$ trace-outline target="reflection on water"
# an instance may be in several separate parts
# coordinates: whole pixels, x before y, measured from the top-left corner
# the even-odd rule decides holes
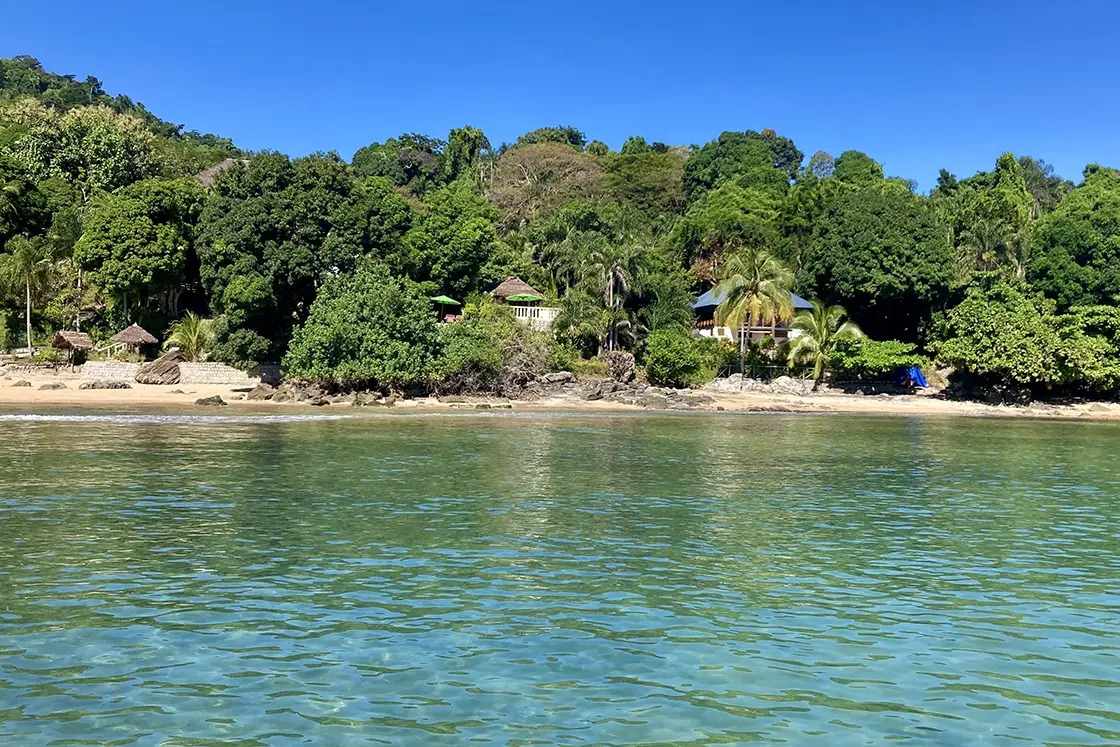
[[[1111,424],[789,416],[534,418],[365,418],[292,422],[229,416],[228,422],[6,419],[0,426],[0,745],[687,745],[765,742],[865,745],[895,740],[917,744],[1112,744],[1120,742],[1120,562],[1120,465]]]

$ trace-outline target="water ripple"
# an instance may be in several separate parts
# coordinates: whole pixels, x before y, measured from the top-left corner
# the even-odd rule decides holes
[[[1119,431],[1109,424],[798,417],[404,418],[323,422],[320,416],[44,420],[1,416],[0,528],[0,743],[18,745],[461,745],[694,745],[764,743],[867,745],[892,740],[924,745],[1114,744],[1120,742],[1120,499]]]

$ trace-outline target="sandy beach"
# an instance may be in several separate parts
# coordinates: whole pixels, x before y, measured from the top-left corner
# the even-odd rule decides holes
[[[1057,405],[1036,402],[1028,406],[997,406],[918,395],[867,396],[829,393],[798,396],[761,393],[700,392],[712,397],[713,402],[694,408],[691,412],[728,412],[850,413],[895,415],[931,415],[981,417],[1016,417],[1109,420],[1120,420],[1120,403],[1091,402]],[[77,374],[61,373],[53,375],[24,375],[0,379],[0,408],[31,409],[37,406],[66,406],[102,408],[168,407],[203,410],[214,409],[194,404],[197,400],[218,395],[233,409],[311,409],[308,405],[245,399],[249,388],[226,385],[182,385],[164,386],[133,383],[129,389],[80,389],[81,379]],[[646,408],[608,401],[589,401],[566,397],[555,397],[526,401],[466,396],[463,401],[449,402],[430,397],[397,401],[391,412],[422,412],[487,409],[487,405],[532,412],[646,412]],[[336,403],[330,409],[364,412],[388,412],[387,408],[349,408],[345,403]],[[31,386],[14,386],[19,381],[29,381]],[[66,388],[41,388],[47,384]]]

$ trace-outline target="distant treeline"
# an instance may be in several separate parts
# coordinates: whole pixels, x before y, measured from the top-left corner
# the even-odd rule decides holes
[[[489,283],[518,275],[560,308],[553,337],[566,356],[587,359],[610,347],[631,350],[642,362],[650,339],[690,336],[694,295],[722,281],[746,307],[775,288],[843,308],[872,340],[896,341],[908,360],[921,353],[976,382],[1034,390],[1111,393],[1120,385],[1120,173],[1090,164],[1076,182],[1059,177],[1041,158],[995,153],[993,169],[961,179],[943,170],[927,195],[861,151],[805,154],[788,138],[768,129],[724,132],[705,144],[669,145],[631,136],[617,151],[571,127],[545,127],[495,147],[480,129],[464,125],[441,139],[410,133],[359,149],[348,162],[334,152],[293,159],[277,152],[243,153],[229,140],[165,122],[125,95],[109,96],[98,79],[50,74],[31,56],[0,59],[0,264],[5,282],[0,300],[0,347],[25,346],[24,311],[30,305],[32,343],[41,345],[57,329],[77,326],[101,338],[135,320],[160,335],[188,311],[213,319],[212,357],[241,365],[287,358],[291,368],[318,376],[393,381],[433,375],[436,363],[394,366],[417,350],[436,361],[447,342],[410,340],[407,331],[378,327],[370,338],[347,337],[356,319],[373,328],[398,314],[387,297],[381,315],[362,316],[354,307],[370,282],[415,300],[422,317],[429,297],[441,294],[469,302]],[[746,310],[755,322],[784,313],[781,304],[760,304]],[[772,274],[765,277],[728,276],[734,266]]]

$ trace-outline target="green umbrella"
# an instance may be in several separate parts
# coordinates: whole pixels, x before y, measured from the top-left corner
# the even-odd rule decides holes
[[[440,308],[439,319],[444,320],[445,319],[444,308],[446,305],[461,306],[461,303],[445,295],[438,295],[440,296],[435,296],[430,299],[432,301],[439,304]]]
[[[441,305],[451,305],[460,306],[461,303],[445,295],[441,295],[437,296],[433,296],[430,300]]]
[[[541,297],[533,294],[526,293],[522,293],[509,296],[505,299],[508,301],[535,302],[545,300]]]

